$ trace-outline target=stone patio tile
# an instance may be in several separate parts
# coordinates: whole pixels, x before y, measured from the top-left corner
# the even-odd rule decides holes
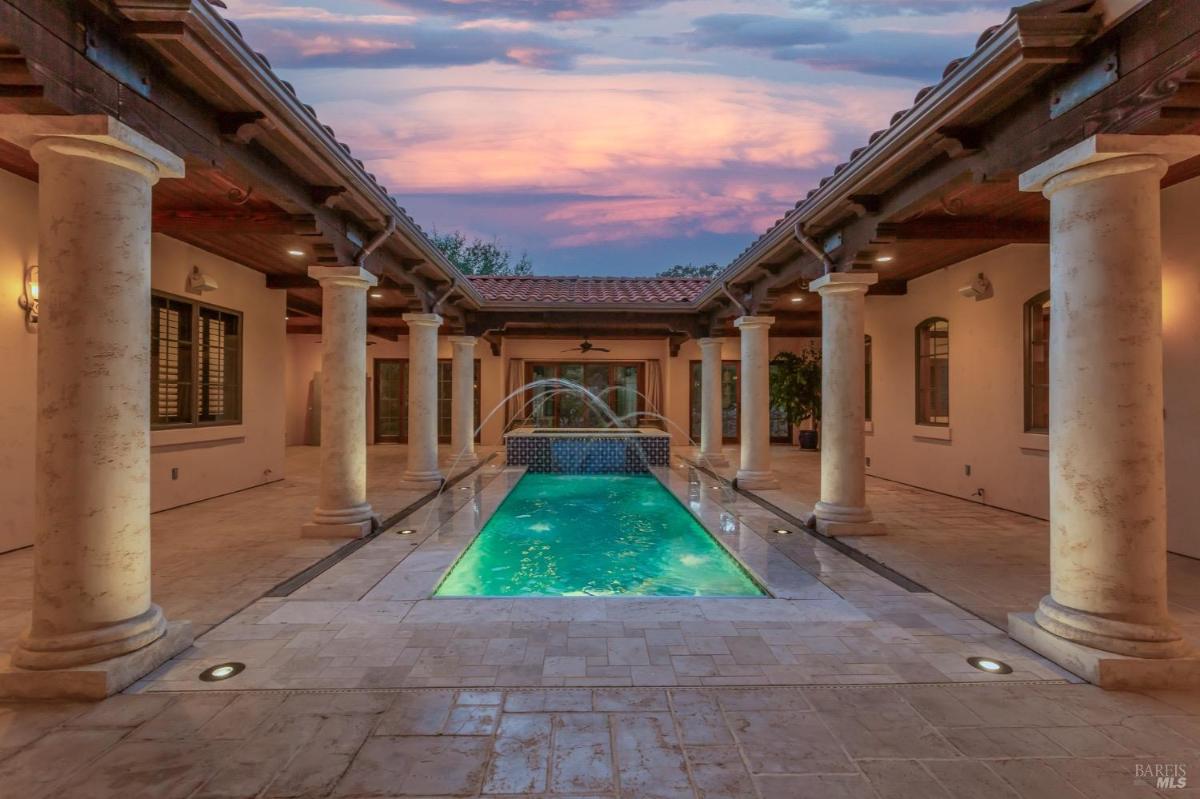
[[[685,762],[676,738],[672,717],[667,713],[652,714],[617,714],[612,717],[616,756],[622,793],[634,796],[654,797],[664,799],[690,799],[694,796],[690,783]]]
[[[690,655],[729,655],[730,651],[726,643],[725,638],[717,636],[685,636],[684,642]]]
[[[910,799],[915,796],[924,799],[954,799],[941,783],[916,760],[885,760],[861,759],[857,761],[859,767],[880,799]]]
[[[565,713],[553,715],[554,736],[551,757],[549,789],[553,792],[576,794],[613,792],[615,788],[609,716],[602,713]]]
[[[956,750],[909,705],[890,690],[867,689],[823,692],[814,692],[807,698],[852,758],[935,758],[956,757]]]
[[[165,741],[123,741],[109,749],[86,769],[77,771],[73,776],[55,786],[53,795],[59,797],[85,797],[89,799],[183,799],[192,795],[212,774],[216,765],[228,756],[231,744],[225,742],[214,744],[191,740]]]
[[[756,774],[771,773],[812,774],[856,773],[856,769],[816,712],[767,711],[726,711],[726,717],[733,732],[746,755],[752,772]]]
[[[678,655],[672,657],[672,667],[676,674],[684,676],[716,676],[718,672],[711,656],[705,655]]]
[[[493,746],[493,753],[482,793],[511,794],[542,792],[546,790],[550,755],[551,715],[543,713],[520,713],[503,715]]]
[[[486,705],[470,705],[452,708],[442,732],[446,735],[490,736],[494,733],[500,713],[498,706]]]
[[[1050,768],[1063,777],[1078,791],[1091,799],[1138,799],[1142,797],[1157,797],[1192,794],[1196,792],[1190,777],[1194,770],[1194,758],[1183,765],[1189,775],[1187,791],[1181,788],[1157,790],[1153,780],[1137,777],[1137,765],[1145,765],[1146,760],[1138,758],[1103,758],[1099,759],[1059,759],[1042,761]],[[1162,760],[1155,759],[1156,764]]]
[[[374,733],[383,736],[399,736],[404,735],[423,736],[439,734],[446,725],[454,699],[454,693],[450,691],[435,691],[431,692],[405,692],[398,695],[389,710],[382,715]]]
[[[820,797],[820,799],[878,799],[877,795],[872,789],[866,779],[860,775],[819,775],[756,776],[755,780],[762,799],[797,799],[801,797]]]
[[[989,767],[1010,785],[1022,799],[1084,799],[1085,795],[1073,787],[1067,779],[1057,772],[1045,761],[1020,759],[1016,760],[999,759],[988,763]]]
[[[202,727],[235,699],[233,694],[221,695],[186,695],[178,697],[173,704],[137,728],[130,736],[130,740],[180,740],[193,735]]]
[[[506,695],[503,709],[505,713],[562,711],[583,712],[592,711],[592,691],[584,689],[555,690],[510,691]]]
[[[779,662],[769,646],[758,636],[740,636],[735,638],[725,639],[730,653],[737,664],[746,665],[773,665]]]
[[[734,743],[734,739],[723,717],[718,710],[692,712],[677,712],[676,717],[684,746],[720,746]]]
[[[299,725],[292,719],[277,720],[249,739],[230,746],[226,755],[215,766],[214,772],[199,791],[189,799],[237,799],[259,795],[289,763],[298,750],[304,747],[320,723],[317,717],[306,717]]]
[[[698,795],[704,799],[741,799],[755,796],[754,784],[737,748],[733,746],[714,746],[698,747],[686,746],[685,752]]]
[[[239,695],[200,728],[198,734],[201,738],[235,740],[244,738],[251,734],[276,710],[285,702],[286,695],[278,693],[247,693]]]
[[[166,708],[174,700],[170,696],[147,694],[138,695],[128,694],[118,694],[103,702],[93,705],[91,709],[73,718],[67,719],[64,726],[93,728],[112,727],[136,727],[152,719]]]
[[[650,665],[645,638],[615,637],[607,638],[607,657],[610,665],[621,666]]]
[[[357,603],[345,602],[288,600],[258,623],[265,624],[325,624],[330,622],[349,606]]]
[[[805,711],[814,709],[803,691],[785,690],[773,690],[721,691],[716,694],[720,705],[726,711],[786,710],[797,711]]]
[[[470,690],[458,692],[455,702],[459,705],[502,705],[504,698],[504,691],[486,691]]]
[[[667,711],[669,708],[667,692],[663,690],[633,689],[612,688],[614,689],[598,689],[593,691],[593,704],[596,711],[611,712],[638,712]]]
[[[670,686],[679,684],[677,676],[673,668],[668,665],[655,665],[651,666],[631,666],[631,679],[634,686]]]
[[[0,794],[15,797],[39,797],[54,784],[63,780],[87,765],[121,740],[127,732],[124,728],[114,727],[105,729],[65,729],[49,732],[31,745],[0,762]]]
[[[971,796],[975,799],[1017,799],[1017,795],[1013,788],[989,769],[985,762],[960,759],[958,760],[930,760],[924,762],[926,769],[931,772],[953,797]]]
[[[980,728],[949,728],[941,730],[945,739],[964,755],[975,758],[1032,757],[1053,755],[1058,756],[1067,754],[1065,750],[1046,737],[1040,730],[1030,727],[984,727]]]
[[[573,656],[596,657],[604,657],[607,663],[608,651],[608,639],[600,637],[570,637],[567,643],[566,653]]]
[[[586,677],[586,657],[572,656],[547,656],[543,662],[543,676],[548,677]]]
[[[480,790],[491,749],[491,741],[483,737],[467,736],[439,736],[377,737],[369,739],[361,748],[347,772],[337,783],[332,796],[347,797],[389,797],[451,795],[472,795]]]

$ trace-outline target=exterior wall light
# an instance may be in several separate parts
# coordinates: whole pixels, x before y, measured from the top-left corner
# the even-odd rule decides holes
[[[39,315],[39,267],[35,264],[27,267],[24,272],[23,289],[22,296],[18,298],[18,305],[25,313],[27,329],[31,332],[35,330]]]

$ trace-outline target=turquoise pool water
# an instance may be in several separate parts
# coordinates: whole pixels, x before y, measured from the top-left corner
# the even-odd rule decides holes
[[[573,475],[528,473],[518,483],[436,590],[435,596],[581,596],[585,595],[694,596],[760,596],[764,593],[729,554],[652,475]]]

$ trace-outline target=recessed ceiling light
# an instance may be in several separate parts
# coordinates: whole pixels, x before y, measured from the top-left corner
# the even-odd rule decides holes
[[[794,296],[790,299],[792,303],[800,303],[804,301],[804,297],[802,296]]]
[[[290,249],[286,251],[290,255],[294,257],[301,257],[305,255],[305,253],[303,250],[295,249]]]
[[[990,658],[976,657],[971,657],[966,660],[971,666],[981,671],[994,674],[1009,674],[1013,672],[1012,667],[1001,661]]]
[[[403,536],[415,534],[416,530],[412,529],[406,529],[408,528],[397,531],[397,534]]]
[[[233,677],[245,670],[246,667],[244,663],[236,662],[229,662],[213,666],[205,670],[199,675],[199,680],[207,682],[215,682],[225,680]]]
[[[875,262],[884,263],[890,262],[894,260],[894,256],[888,255],[880,255],[875,258]]]
[[[370,293],[370,297],[376,299],[381,298],[384,296],[382,292],[374,291]]]

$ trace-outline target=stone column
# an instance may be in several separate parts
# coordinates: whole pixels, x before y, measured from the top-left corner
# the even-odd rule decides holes
[[[438,329],[444,319],[438,314],[410,313],[403,316],[409,330],[408,466],[403,479],[411,482],[437,484],[444,479],[438,464],[437,399]]]
[[[741,362],[740,387],[740,462],[736,480],[738,486],[747,489],[763,489],[778,488],[778,482],[771,470],[769,427],[769,346],[768,331],[775,317],[763,316],[742,316],[734,321],[740,332]]]
[[[820,432],[821,444],[821,493],[813,512],[817,530],[827,535],[859,535],[884,533],[882,525],[875,523],[866,502],[865,475],[865,296],[869,287],[878,281],[878,274],[870,272],[834,272],[813,280],[809,287],[822,296],[822,406]]]
[[[305,537],[339,537],[358,538],[369,534],[378,520],[367,498],[366,340],[367,314],[367,290],[379,282],[373,274],[357,266],[311,266],[307,273],[320,283],[322,292],[321,473],[319,500],[311,521],[301,529]]]
[[[711,467],[726,467],[729,463],[722,452],[723,436],[722,401],[722,351],[723,339],[710,337],[697,340],[702,354],[701,371],[701,423],[700,464]]]
[[[453,348],[452,375],[451,449],[454,465],[459,469],[472,467],[478,463],[475,448],[475,431],[476,423],[474,409],[475,363],[474,357],[476,338],[472,336],[455,336],[449,338]]]
[[[1034,618],[1013,613],[1009,624],[1015,637],[1091,680],[1111,688],[1200,682],[1200,659],[1182,659],[1190,650],[1168,613],[1162,371],[1160,181],[1171,163],[1200,153],[1200,136],[1155,137],[1100,135],[1089,138],[1021,176],[1021,189],[1042,192],[1050,201],[1051,296],[1050,477],[1051,591],[1041,602]]]
[[[14,649],[9,667],[0,667],[0,696],[101,698],[123,688],[191,643],[189,623],[169,624],[151,597],[150,518],[150,390],[151,188],[161,177],[183,177],[183,161],[114,119],[105,116],[29,117],[0,117],[0,136],[27,148],[39,167],[39,248],[38,397],[32,621]]]

